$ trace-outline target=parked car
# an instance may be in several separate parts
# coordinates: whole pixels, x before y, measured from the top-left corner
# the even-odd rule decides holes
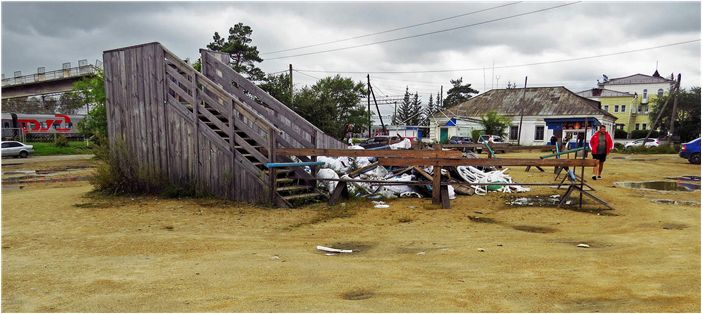
[[[636,140],[628,142],[625,145],[625,149],[631,148],[635,146],[641,146],[644,142],[644,140],[646,140],[646,142],[644,146],[648,148],[653,147],[658,147],[660,143],[658,139],[648,138],[650,139],[636,139]]]
[[[468,144],[473,143],[472,138],[463,136],[452,136],[449,140],[449,144]]]
[[[27,145],[20,142],[14,141],[2,141],[1,146],[2,157],[16,157],[27,158],[33,151],[33,145]]]
[[[375,148],[388,145],[393,144],[400,142],[402,138],[398,136],[389,136],[385,135],[383,136],[376,136],[367,140],[367,141],[359,144],[359,146],[363,147],[366,149]]]
[[[700,164],[700,138],[698,138],[689,142],[681,144],[681,149],[679,153],[679,156],[688,160],[689,163],[696,164]]]
[[[494,135],[481,135],[479,138],[478,142],[481,143],[491,142],[496,143],[504,143],[502,137]]]

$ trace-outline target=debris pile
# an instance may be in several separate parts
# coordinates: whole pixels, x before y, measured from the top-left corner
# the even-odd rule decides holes
[[[431,197],[432,189],[431,185],[402,184],[402,182],[431,181],[434,173],[433,167],[385,167],[378,164],[376,157],[336,157],[318,156],[317,161],[324,163],[316,173],[316,178],[336,180],[340,179],[355,180],[348,183],[348,190],[351,195],[373,199],[380,198],[414,198]],[[486,195],[489,191],[508,193],[529,191],[529,189],[518,185],[491,185],[487,183],[513,183],[511,176],[507,175],[508,169],[497,169],[490,167],[456,166],[458,167],[442,167],[441,172],[442,177],[453,184],[448,185],[448,193],[449,199],[455,199],[456,194],[469,195]],[[339,185],[337,181],[320,180],[317,186],[322,190],[330,193]],[[389,145],[389,149],[411,149],[411,143],[406,139],[398,143]],[[360,146],[349,146],[348,149],[365,149]],[[477,158],[476,156],[468,154],[467,158]],[[307,166],[306,171],[311,174],[311,169]]]

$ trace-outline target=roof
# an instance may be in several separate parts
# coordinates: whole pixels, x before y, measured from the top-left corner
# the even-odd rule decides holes
[[[595,97],[633,97],[634,94],[606,89],[600,88],[594,88],[575,93],[582,97],[590,98]]]
[[[537,87],[527,88],[499,89],[491,90],[452,107],[447,109],[454,114],[475,117],[483,116],[492,110],[501,115],[512,116],[520,115],[522,107],[524,116],[543,116],[600,115],[606,116],[616,119],[613,115],[600,109],[600,102],[588,99],[580,96],[562,86],[554,87]]]
[[[636,74],[624,77],[616,78],[611,79],[606,82],[600,84],[607,85],[619,85],[640,84],[663,83],[672,83],[675,81],[658,76],[651,76],[638,73],[640,74]]]

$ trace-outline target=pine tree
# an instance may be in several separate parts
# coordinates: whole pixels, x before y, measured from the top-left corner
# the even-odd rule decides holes
[[[433,102],[433,96],[431,93],[429,96],[428,104],[424,112],[424,116],[422,121],[420,124],[424,126],[428,126],[430,118],[432,117],[434,112],[436,112],[436,108]]]
[[[443,107],[450,107],[461,103],[467,100],[472,97],[472,94],[476,94],[479,92],[472,88],[470,84],[462,85],[462,77],[455,80],[449,80],[453,86],[447,92],[447,96]]]
[[[414,97],[412,103],[410,118],[410,122],[406,123],[409,125],[415,126],[419,125],[419,124],[422,119],[422,104],[421,100],[420,100],[417,92],[415,92]]]
[[[436,110],[435,112],[440,110],[443,109],[443,104],[440,97],[440,93],[438,92],[437,92],[436,101],[436,107],[435,105]]]
[[[396,118],[395,119],[394,124],[399,125],[408,125],[411,117],[412,109],[412,101],[407,87],[405,92],[404,97],[400,105],[397,110]]]

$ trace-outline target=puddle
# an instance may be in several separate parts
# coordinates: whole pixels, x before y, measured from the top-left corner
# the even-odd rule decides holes
[[[355,289],[343,293],[341,294],[341,298],[347,300],[361,300],[368,299],[374,296],[374,292],[370,290],[364,289]]]
[[[533,226],[523,225],[518,225],[516,226],[512,226],[513,229],[526,232],[535,233],[553,233],[558,231],[557,229],[546,227]]]
[[[666,223],[662,225],[662,229],[671,230],[682,230],[688,227],[688,226],[684,224],[670,223]]]
[[[658,204],[671,205],[693,206],[696,206],[700,204],[694,201],[675,200],[669,199],[655,199],[650,201]]]
[[[648,181],[644,182],[617,182],[614,184],[618,187],[621,187],[635,189],[648,189],[666,191],[691,191],[700,190],[700,184],[695,184],[682,182],[668,181]]]
[[[680,176],[678,177],[667,177],[667,179],[685,181],[693,181],[700,182],[700,176]]]

